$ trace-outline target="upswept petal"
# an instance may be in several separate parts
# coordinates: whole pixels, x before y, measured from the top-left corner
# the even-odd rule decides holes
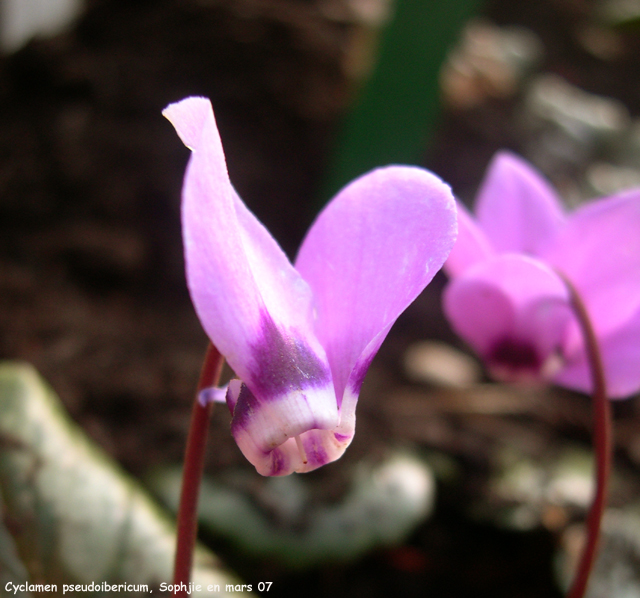
[[[470,344],[483,358],[490,369],[500,377],[513,379],[545,375],[564,346],[566,332],[573,321],[566,287],[560,278],[542,262],[517,254],[504,254],[469,268],[463,275],[453,280],[445,290],[443,300],[444,310],[454,330]]]
[[[599,338],[599,346],[602,358],[608,397],[612,399],[623,399],[637,393],[640,388],[640,334],[640,308],[622,327]],[[584,345],[579,345],[573,353],[568,355],[564,367],[555,378],[555,383],[587,393],[592,392],[592,384],[591,375],[588,359]]]
[[[540,245],[553,236],[564,220],[562,205],[552,187],[527,163],[509,152],[499,152],[493,159],[477,196],[475,210],[480,227],[486,234],[497,252],[518,252],[535,255]]]
[[[495,255],[495,252],[490,241],[463,204],[457,201],[458,234],[457,239],[444,265],[445,272],[452,277],[459,276],[468,268]]]
[[[539,256],[563,273],[577,289],[585,303],[597,334],[601,336],[613,332],[635,314],[640,307],[640,189],[634,189],[609,198],[588,203],[576,211],[552,240],[542,248]]]
[[[207,98],[201,97],[191,97],[179,102],[173,103],[166,107],[162,113],[171,123],[185,146],[193,151],[198,145],[205,123],[212,111],[211,103]]]
[[[249,383],[255,368],[247,369],[248,365],[255,365],[256,344],[264,340],[273,341],[274,328],[287,339],[290,333],[324,361],[324,355],[311,329],[311,292],[270,234],[242,203],[229,181],[223,150],[210,103],[202,98],[190,98],[169,107],[166,112],[182,138],[191,144],[194,150],[188,165],[184,181],[182,215],[187,279],[194,304],[206,332],[239,376]],[[197,125],[202,128],[198,136]]]
[[[167,115],[183,140],[192,146],[193,152],[187,167],[183,189],[182,213],[187,279],[192,299],[200,320],[209,337],[250,390],[251,400],[241,397],[234,409],[233,427],[257,438],[263,425],[266,430],[261,451],[273,448],[275,427],[280,425],[280,433],[296,435],[298,431],[312,428],[331,429],[338,424],[339,414],[326,355],[313,331],[311,291],[270,235],[238,198],[229,180],[223,151],[210,103],[202,98],[190,98],[167,108]],[[302,396],[296,411],[289,408]]]
[[[413,167],[392,166],[375,170],[355,180],[340,192],[320,214],[304,240],[296,261],[296,267],[312,289],[317,307],[316,333],[327,353],[338,400],[342,399],[350,376],[356,365],[364,372],[392,324],[424,288],[441,267],[453,244],[456,234],[456,209],[450,188],[438,178],[422,169]],[[361,383],[362,374],[354,379],[354,383]],[[360,387],[351,389],[356,396]]]

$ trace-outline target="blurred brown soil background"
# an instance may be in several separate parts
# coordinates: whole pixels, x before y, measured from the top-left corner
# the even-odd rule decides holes
[[[14,54],[0,57],[0,358],[29,360],[55,388],[74,419],[130,472],[142,476],[153,466],[181,461],[193,392],[207,341],[194,314],[184,282],[179,216],[181,181],[188,154],[160,113],[165,105],[191,94],[212,98],[234,186],[291,257],[318,209],[317,191],[336,129],[353,93],[354,81],[349,66],[362,26],[345,0],[124,1],[90,0],[86,12],[70,30],[52,38],[34,40]],[[454,342],[437,304],[444,279],[440,276],[393,329],[371,373],[385,392],[367,392],[359,406],[359,431],[346,459],[353,461],[387,443],[410,441],[450,452],[460,458],[466,473],[462,491],[441,494],[437,517],[418,530],[404,548],[378,553],[352,566],[328,567],[293,576],[263,563],[264,575],[278,578],[281,595],[336,596],[428,595],[467,596],[556,596],[550,569],[554,537],[543,529],[525,537],[466,520],[460,516],[464,500],[483,489],[491,448],[499,436],[527,432],[540,447],[568,435],[588,444],[589,404],[585,399],[558,393],[557,407],[544,407],[544,395],[514,417],[512,408],[479,417],[472,407],[439,401],[426,410],[403,412],[385,401],[407,383],[402,370],[402,352],[411,341],[432,337]],[[635,114],[640,113],[637,57],[604,62],[590,56],[574,41],[573,26],[587,12],[588,2],[557,0],[519,3],[493,0],[481,12],[499,24],[523,24],[537,32],[545,47],[545,67],[591,92],[619,98]],[[466,199],[470,198],[492,153],[501,146],[519,150],[523,143],[510,121],[515,99],[486,101],[470,111],[445,111],[431,149],[425,151],[425,162]],[[208,468],[212,471],[244,464],[228,432],[228,413],[220,407],[213,420]],[[617,404],[622,459],[637,467],[630,447],[638,429],[636,404]]]

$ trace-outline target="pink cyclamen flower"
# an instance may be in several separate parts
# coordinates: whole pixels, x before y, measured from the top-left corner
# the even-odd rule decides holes
[[[553,189],[530,165],[514,155],[502,152],[494,158],[477,197],[474,218],[459,204],[459,237],[444,267],[451,279],[444,295],[444,310],[454,329],[483,359],[492,373],[501,380],[541,379],[584,392],[591,391],[591,379],[583,337],[569,305],[569,294],[558,272],[574,286],[585,304],[600,344],[609,396],[614,399],[629,396],[640,389],[640,188],[588,203],[567,215]]]
[[[320,214],[304,239],[294,267],[268,232],[241,201],[230,182],[223,151],[210,102],[203,98],[189,98],[167,107],[164,112],[187,147],[193,150],[185,175],[182,204],[183,233],[188,284],[195,309],[206,332],[240,379],[229,383],[226,399],[232,413],[231,431],[244,455],[263,476],[310,471],[340,457],[354,436],[356,400],[367,368],[395,320],[426,286],[441,267],[453,245],[457,229],[455,202],[448,186],[433,175],[420,168],[395,166],[379,169],[357,179],[340,192]]]

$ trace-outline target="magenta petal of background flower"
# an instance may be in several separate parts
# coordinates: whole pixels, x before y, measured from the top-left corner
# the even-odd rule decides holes
[[[564,220],[561,204],[555,192],[544,178],[524,161],[509,152],[500,152],[493,159],[477,196],[475,210],[479,225],[498,252],[512,252],[535,253],[540,246],[555,233]]]
[[[445,263],[445,270],[449,276],[455,277],[461,274],[468,268],[495,255],[495,252],[489,240],[483,231],[478,225],[475,220],[461,203],[457,201],[458,233],[458,237]]]
[[[576,287],[586,305],[596,331],[600,335],[607,334],[624,325],[640,308],[640,190],[636,189],[610,198],[588,203],[573,213],[567,223],[540,253],[540,257],[561,271]]]
[[[550,367],[550,361],[562,348],[566,332],[572,318],[568,303],[568,293],[561,279],[541,262],[518,254],[505,254],[471,267],[461,276],[453,280],[445,290],[443,301],[444,310],[454,330],[470,344],[483,358],[491,370],[500,377],[508,379],[533,378],[542,375],[545,368]]]
[[[348,381],[355,367],[358,371],[352,379],[353,393],[357,394],[368,365],[394,321],[426,286],[441,267],[454,242],[456,234],[456,209],[450,188],[438,178],[421,168],[392,166],[373,171],[353,181],[336,196],[317,218],[304,240],[296,261],[296,267],[311,287],[316,299],[317,317],[316,332],[328,356],[338,399],[342,399]]]
[[[620,399],[628,397],[640,390],[640,309],[631,317],[624,326],[598,339],[603,363],[608,396],[612,399]],[[586,393],[591,392],[592,387],[590,370],[584,345],[580,345],[574,353],[568,355],[566,365],[555,378],[557,383]]]
[[[541,361],[537,377],[548,379],[577,390],[591,391],[591,380],[582,331],[574,315],[569,315],[558,301],[527,301],[517,308],[514,302],[519,290],[541,283],[539,293],[544,294],[564,276],[575,288],[585,305],[603,353],[608,393],[615,398],[640,390],[640,379],[632,364],[637,362],[638,324],[635,319],[640,311],[640,189],[630,190],[611,197],[591,202],[565,216],[553,191],[531,165],[512,155],[502,152],[493,160],[476,202],[477,226],[465,212],[460,218],[459,251],[455,246],[446,268],[452,279],[445,293],[445,311],[457,332],[480,353],[490,369],[496,374],[496,357],[502,362],[508,354],[516,355],[520,345],[521,363]],[[545,290],[544,280],[514,272],[494,272],[495,264],[482,248],[482,232],[498,256],[517,254],[522,259],[534,259],[549,272],[548,281],[557,280]],[[512,336],[520,339],[492,346],[496,330],[513,325]],[[504,308],[500,317],[500,305],[507,299],[512,308]],[[522,350],[524,339],[533,350]],[[481,256],[474,265],[474,251]],[[535,288],[530,288],[531,295],[535,300]],[[486,280],[489,272],[494,280]]]
[[[484,357],[488,355],[496,340],[514,334],[516,323],[515,308],[506,292],[495,282],[484,280],[482,271],[476,276],[472,273],[455,279],[446,287],[443,297],[443,305],[444,311],[454,331],[468,343],[479,355]]]

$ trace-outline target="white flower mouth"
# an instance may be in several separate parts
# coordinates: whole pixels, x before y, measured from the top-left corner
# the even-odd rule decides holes
[[[239,380],[232,380],[227,391],[227,401],[233,413],[231,431],[241,451],[262,475],[286,475],[293,472],[301,473],[313,470],[340,457],[352,440],[354,428],[354,418],[347,417],[349,429],[340,423],[341,414],[337,409],[333,387],[292,392],[282,396],[261,401],[256,398],[248,387]],[[321,409],[324,404],[327,408]]]

